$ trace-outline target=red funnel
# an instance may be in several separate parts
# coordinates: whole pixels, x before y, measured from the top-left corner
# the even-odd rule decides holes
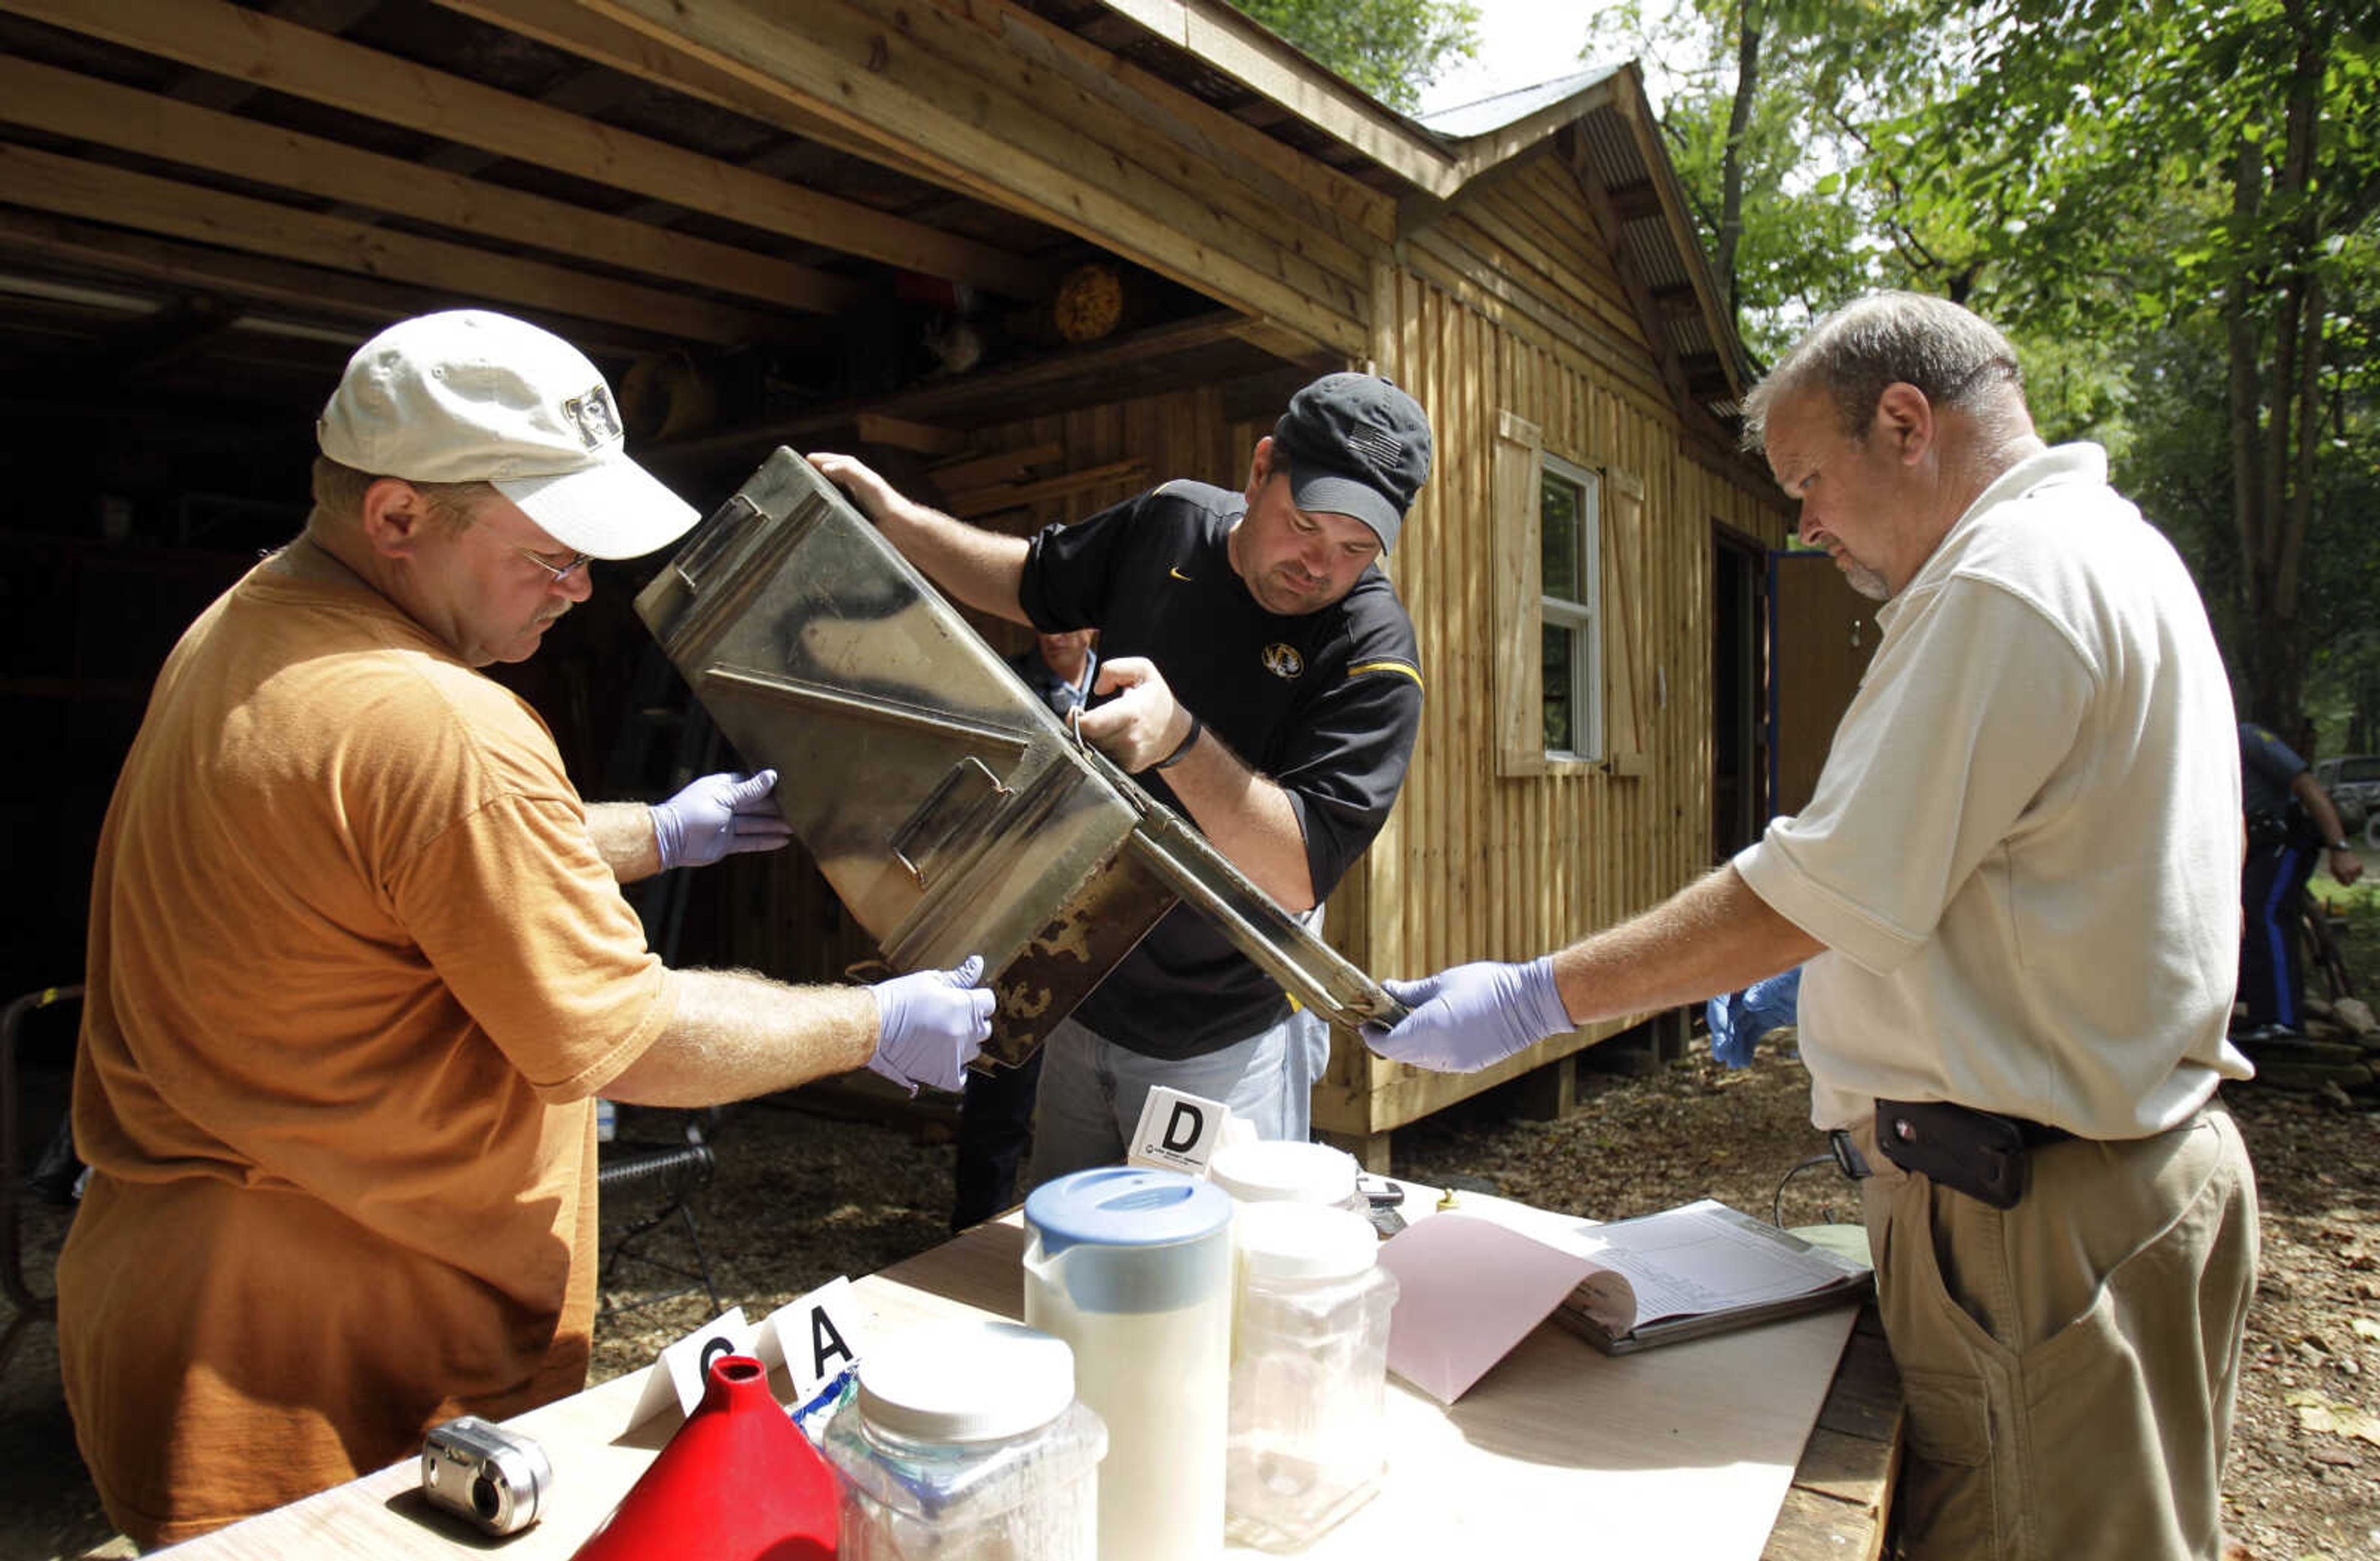
[[[710,1365],[704,1398],[605,1522],[575,1555],[574,1561],[832,1561],[837,1551],[839,1496],[836,1480],[821,1457],[776,1402],[760,1361],[746,1356],[722,1356]]]

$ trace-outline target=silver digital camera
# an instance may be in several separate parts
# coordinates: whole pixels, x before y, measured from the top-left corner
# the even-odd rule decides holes
[[[468,1414],[442,1423],[428,1433],[421,1457],[421,1488],[431,1503],[457,1513],[489,1533],[503,1537],[524,1530],[536,1521],[553,1479],[549,1458],[536,1441]]]

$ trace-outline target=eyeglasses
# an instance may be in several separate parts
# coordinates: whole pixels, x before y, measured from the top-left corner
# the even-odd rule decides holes
[[[570,576],[590,563],[593,555],[584,553],[574,553],[569,562],[563,566],[557,567],[546,562],[545,558],[531,549],[516,545],[514,550],[522,556],[548,573],[556,586],[564,585]]]

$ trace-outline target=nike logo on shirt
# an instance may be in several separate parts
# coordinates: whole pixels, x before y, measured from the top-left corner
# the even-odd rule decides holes
[[[1169,574],[1171,578],[1186,581],[1192,581],[1193,578],[1182,573],[1177,567],[1169,567]]]

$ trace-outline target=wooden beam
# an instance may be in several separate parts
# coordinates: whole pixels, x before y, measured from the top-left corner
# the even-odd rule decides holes
[[[1063,458],[1063,444],[1050,442],[1000,450],[931,467],[929,474],[945,494],[1021,478],[1030,468]]]
[[[1460,165],[1432,137],[1314,62],[1222,0],[1102,0],[1110,8],[1129,16],[1148,30],[1410,182],[1439,194],[1451,194],[1464,177]]]
[[[20,59],[0,56],[0,118],[66,136],[476,234],[502,238],[672,280],[698,276],[704,286],[783,307],[832,313],[857,300],[858,286],[809,267],[506,189]]]
[[[914,42],[911,30],[942,18],[931,6],[897,26],[854,0],[806,0],[797,7],[724,0],[690,7],[674,0],[582,0],[605,14],[631,21],[657,41],[675,41],[702,58],[854,128],[896,126],[915,154],[953,184],[1121,252],[1199,291],[1342,351],[1359,351],[1365,337],[1361,288],[1293,253],[1294,245],[1222,216],[1162,171],[1139,167],[1087,138],[1080,125],[1050,113],[1050,103],[1011,95],[976,68],[967,69]],[[1050,97],[1073,96],[1056,82],[1037,79]]]
[[[1657,187],[1649,177],[1609,188],[1606,192],[1607,202],[1613,217],[1621,223],[1663,217],[1665,213]]]
[[[1377,255],[1392,236],[1393,205],[1384,195],[1328,164],[1232,116],[1103,46],[1014,3],[992,9],[973,6],[963,13],[977,27],[998,35],[1012,91],[1035,92],[1037,77],[1053,75],[1082,93],[1085,107],[1095,107],[1128,128],[1116,144],[1136,162],[1162,166],[1184,155],[1204,165],[1218,196],[1316,231],[1327,245],[1351,246],[1358,255],[1323,259],[1332,269],[1363,277],[1362,258]]]
[[[1719,399],[1734,395],[1735,388],[1718,354],[1707,352],[1688,355],[1682,360],[1688,386],[1698,397]]]
[[[767,335],[770,322],[751,312],[533,261],[504,257],[443,240],[419,238],[17,145],[0,144],[0,189],[19,205],[363,274],[406,280],[461,300],[523,303],[582,317],[616,319],[663,335],[726,346]]]
[[[603,66],[621,74],[704,101],[928,183],[940,183],[933,172],[905,155],[886,127],[863,135],[836,121],[810,112],[780,94],[771,93],[617,20],[592,11],[577,0],[435,0],[436,4]]]
[[[405,127],[761,229],[1016,298],[1045,297],[1054,281],[1039,267],[986,244],[929,228],[862,205],[741,170],[708,156],[589,120],[340,39],[215,0],[0,0],[0,9]]]
[[[1002,482],[960,491],[945,491],[943,509],[956,518],[972,519],[1081,493],[1114,483],[1146,484],[1147,463],[1137,458],[1130,458],[1026,483]]]
[[[304,323],[318,330],[326,319],[354,322],[348,339],[357,346],[387,323],[453,303],[453,299],[417,287],[317,267],[237,253],[30,212],[0,208],[0,255],[13,255],[102,276],[132,278],[178,292],[200,290],[241,301],[259,321]],[[567,337],[594,358],[620,358],[667,348],[678,338],[610,320],[578,320],[533,308],[516,312]]]
[[[854,419],[856,434],[862,443],[904,449],[929,456],[953,456],[965,448],[969,436],[963,433],[871,412],[861,412]]]
[[[1096,347],[1053,353],[1006,369],[980,371],[957,381],[940,381],[868,404],[868,410],[926,421],[951,417],[953,412],[995,404],[1008,409],[1002,421],[1013,421],[1018,408],[1032,408],[1036,395],[1074,383],[1111,378],[1143,363],[1233,340],[1240,317],[1224,311],[1104,341]],[[846,407],[771,419],[667,445],[669,457],[696,459],[747,448],[767,449],[782,444],[799,449],[815,434],[849,427],[860,408]],[[647,451],[663,454],[649,443]]]
[[[1701,309],[1701,298],[1690,283],[1674,283],[1648,288],[1648,296],[1657,310],[1666,316],[1675,317],[1692,315]]]

